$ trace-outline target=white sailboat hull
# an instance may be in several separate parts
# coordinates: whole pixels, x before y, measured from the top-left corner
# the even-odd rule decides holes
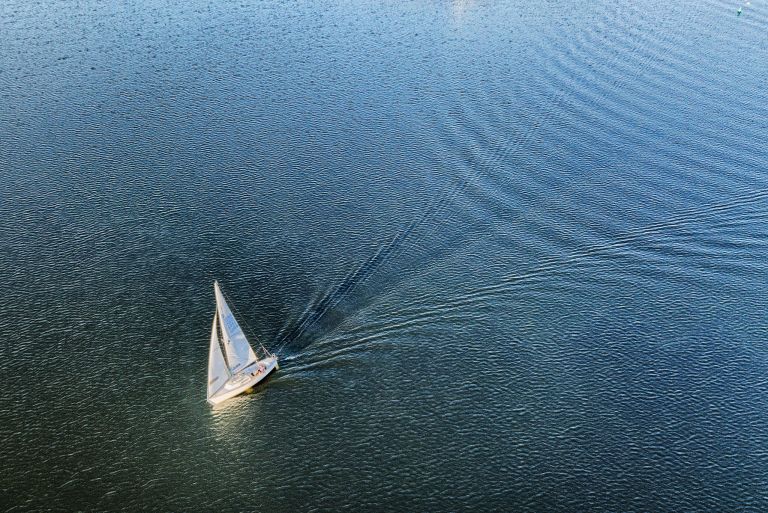
[[[269,375],[277,366],[277,358],[272,356],[253,363],[242,370],[232,377],[216,392],[206,400],[212,405],[217,405],[242,393],[259,383]]]

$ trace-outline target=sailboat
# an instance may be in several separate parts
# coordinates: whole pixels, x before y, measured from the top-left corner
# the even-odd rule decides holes
[[[257,356],[231,311],[216,280],[214,286],[216,302],[216,311],[213,320],[209,351],[207,401],[212,405],[218,404],[246,391],[264,379],[277,367],[277,356],[270,353],[261,345],[264,354],[261,359]]]

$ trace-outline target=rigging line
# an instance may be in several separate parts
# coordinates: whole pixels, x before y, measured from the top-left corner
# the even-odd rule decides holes
[[[224,292],[220,283],[219,285],[219,289],[224,297],[227,301],[228,306],[235,311],[242,322],[248,330],[250,335],[252,335],[256,340],[261,348],[267,356],[274,356],[265,347],[260,338],[250,326],[247,322],[246,318],[243,315],[235,305]]]

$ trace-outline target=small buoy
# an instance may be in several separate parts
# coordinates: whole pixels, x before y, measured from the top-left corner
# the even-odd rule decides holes
[[[250,394],[254,391],[252,387],[248,388],[245,391],[246,394]]]

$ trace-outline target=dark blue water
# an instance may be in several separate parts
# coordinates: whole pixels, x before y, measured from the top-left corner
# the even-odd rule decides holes
[[[9,1],[0,4],[0,337],[0,511],[767,511],[768,498],[768,4],[728,2],[490,2],[175,1]],[[214,278],[221,282],[248,332],[281,353],[281,370],[258,391],[212,410],[204,400]]]

